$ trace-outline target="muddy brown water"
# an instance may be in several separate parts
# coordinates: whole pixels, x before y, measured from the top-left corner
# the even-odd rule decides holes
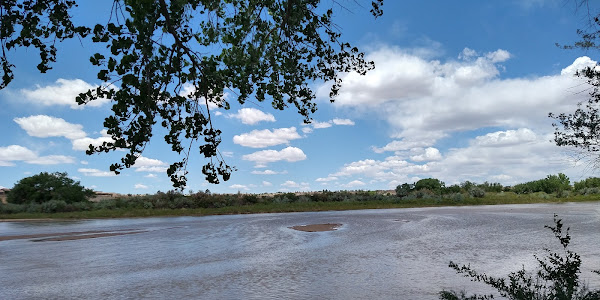
[[[557,213],[571,229],[573,250],[580,254],[584,262],[583,277],[593,287],[600,287],[600,276],[593,275],[589,270],[600,267],[600,203],[581,203],[373,210],[221,216],[37,222],[0,222],[0,299],[330,299],[437,299],[437,293],[443,289],[462,289],[479,292],[489,291],[486,287],[455,274],[447,265],[450,260],[466,263],[491,275],[501,276],[524,267],[532,271],[536,265],[533,254],[543,255],[543,247],[556,249],[557,243],[544,225],[551,225],[553,213]],[[342,224],[333,231],[311,232],[298,231],[291,227],[312,224]]]

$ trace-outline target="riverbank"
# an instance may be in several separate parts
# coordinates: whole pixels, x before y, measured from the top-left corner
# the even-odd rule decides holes
[[[535,194],[525,195],[516,195],[512,193],[491,193],[482,198],[467,198],[460,201],[456,201],[449,199],[399,199],[395,201],[383,201],[379,200],[367,201],[305,202],[279,203],[261,203],[246,205],[238,205],[215,208],[188,208],[166,209],[124,208],[52,213],[26,213],[0,214],[0,222],[12,221],[35,220],[84,219],[123,218],[181,216],[196,216],[242,214],[269,213],[296,212],[356,210],[369,209],[409,208],[430,207],[492,205],[515,204],[556,203],[583,202],[600,202],[600,195],[579,195],[562,198],[540,196]]]

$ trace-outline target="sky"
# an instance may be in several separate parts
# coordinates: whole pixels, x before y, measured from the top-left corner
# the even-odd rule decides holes
[[[485,181],[511,185],[542,178],[549,174],[566,173],[572,182],[599,175],[585,160],[574,159],[573,150],[555,146],[552,140],[554,130],[548,113],[574,112],[577,103],[587,99],[589,88],[585,81],[573,75],[577,69],[595,64],[597,52],[560,49],[556,44],[570,44],[578,40],[576,29],[587,27],[587,11],[566,0],[446,1],[388,1],[384,5],[384,15],[375,21],[367,10],[368,0],[363,8],[349,0],[346,8],[335,7],[335,19],[345,40],[358,47],[377,67],[365,76],[352,73],[342,75],[344,82],[336,102],[330,103],[328,97],[329,83],[313,82],[318,108],[309,126],[293,109],[284,111],[274,110],[268,102],[249,101],[243,105],[233,102],[229,110],[214,110],[213,125],[223,131],[220,150],[228,164],[237,167],[230,180],[217,185],[206,183],[200,169],[205,161],[196,151],[190,159],[187,191],[208,190],[219,193],[259,193],[332,190],[384,190],[425,178],[437,178],[449,185],[469,181],[480,183]],[[44,172],[65,172],[83,185],[98,191],[141,194],[173,189],[165,168],[180,158],[163,142],[160,127],[134,167],[116,176],[109,171],[110,164],[119,161],[123,151],[86,156],[85,151],[90,143],[97,144],[109,139],[101,123],[110,114],[110,102],[102,99],[81,107],[75,103],[75,95],[100,84],[88,59],[98,46],[76,40],[60,44],[58,61],[47,74],[40,74],[35,67],[40,57],[33,49],[20,49],[6,53],[16,68],[14,81],[0,92],[0,187],[10,188],[22,178]],[[72,14],[76,20],[88,22],[107,22],[111,1],[83,2]]]

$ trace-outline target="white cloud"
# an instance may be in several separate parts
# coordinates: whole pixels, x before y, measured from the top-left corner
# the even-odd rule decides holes
[[[148,186],[145,185],[140,183],[138,183],[134,185],[134,189],[148,189]]]
[[[62,119],[44,115],[38,115],[22,118],[15,118],[14,121],[31,136],[44,138],[49,137],[64,137],[72,140],[86,137],[86,133],[82,130],[83,126],[82,125],[69,123]]]
[[[246,185],[238,184],[234,184],[229,187],[229,188],[233,189],[242,190],[248,190],[248,187]]]
[[[364,114],[376,114],[390,125],[390,136],[399,139],[382,148],[373,148],[375,152],[394,151],[419,147],[432,147],[440,139],[455,133],[484,128],[527,128],[548,133],[551,129],[547,112],[572,112],[576,104],[586,98],[584,80],[572,76],[574,69],[595,64],[588,58],[578,58],[572,65],[565,68],[562,73],[550,76],[505,79],[498,77],[504,68],[499,64],[510,58],[511,54],[502,49],[479,55],[473,50],[463,50],[461,60],[444,62],[430,59],[407,50],[390,47],[384,47],[368,55],[367,59],[375,61],[377,68],[363,76],[351,72],[343,78],[344,84],[334,105],[338,107],[350,108]],[[323,99],[328,87],[324,85],[318,92]]]
[[[535,133],[529,129],[525,128],[521,128],[516,130],[499,131],[476,137],[474,144],[484,147],[500,147],[513,146],[533,142],[535,142],[537,138]]]
[[[58,155],[40,156],[36,153],[28,148],[17,145],[12,145],[5,147],[0,147],[0,166],[14,166],[14,161],[23,161],[29,164],[46,165],[64,164],[68,164],[75,163],[75,158],[70,156]]]
[[[254,130],[250,132],[239,135],[235,135],[233,138],[233,142],[240,145],[247,147],[256,148],[262,148],[282,144],[288,144],[292,140],[302,138],[297,132],[295,127],[291,127],[289,128],[285,128],[273,129],[272,131],[268,129],[262,130]]]
[[[296,182],[291,180],[288,180],[281,184],[281,186],[287,189],[295,189],[299,191],[306,191],[310,189],[310,188],[309,184],[305,182],[297,183]]]
[[[424,153],[417,155],[411,156],[411,160],[416,162],[429,161],[434,161],[439,160],[443,157],[438,149],[432,147],[428,147],[428,148],[424,150]]]
[[[148,174],[143,177],[150,178],[157,178],[157,175],[155,174]]]
[[[314,181],[321,182],[327,182],[334,181],[338,180],[338,178],[334,176],[331,176],[323,178],[318,178]]]
[[[118,176],[112,172],[106,171],[102,171],[97,169],[87,168],[79,168],[78,171],[79,172],[83,174],[84,176],[97,177],[107,177]]]
[[[312,133],[313,131],[313,129],[309,127],[303,127],[302,130],[303,133],[308,134]]]
[[[355,125],[355,122],[349,119],[340,119],[336,118],[332,120],[333,124],[338,125],[342,125],[351,126]]]
[[[355,188],[363,186],[365,186],[365,183],[359,180],[354,180],[344,185],[344,187],[349,188]]]
[[[287,172],[285,171],[279,172],[271,170],[267,170],[261,171],[255,170],[250,173],[257,175],[272,175],[283,174],[287,174]]]
[[[314,129],[321,129],[328,128],[332,126],[332,123],[330,122],[324,122],[312,121],[311,124],[312,124]]]
[[[419,150],[422,154],[411,157],[412,162],[399,156],[389,156],[383,160],[365,159],[345,164],[338,172],[331,174],[327,178],[346,178],[359,177],[387,183],[389,188],[405,182],[413,182],[421,178],[431,177],[440,179],[448,184],[458,183],[467,180],[476,182],[495,181],[510,185],[541,178],[549,174],[560,172],[577,175],[582,173],[582,167],[576,167],[572,159],[558,150],[551,141],[552,133],[543,134],[537,133],[527,127],[514,130],[497,131],[472,138],[466,147],[448,149],[444,155],[435,148]],[[421,159],[427,163],[418,163]],[[326,181],[325,178],[318,181]]]
[[[30,160],[25,161],[30,164],[46,165],[65,164],[70,164],[75,163],[75,158],[70,156],[58,155],[50,155],[48,156],[43,156]]]
[[[380,148],[376,147],[372,147],[372,150],[377,153],[382,153],[388,151],[394,152],[397,151],[403,151],[427,146],[433,144],[434,140],[411,141],[397,140],[389,143],[383,147]]]
[[[84,93],[91,89],[97,88],[97,85],[92,85],[80,79],[76,79],[70,80],[61,78],[56,81],[54,85],[41,86],[37,85],[35,89],[21,89],[20,91],[24,98],[30,102],[47,106],[54,106],[59,105],[68,106],[73,109],[83,109],[84,105],[78,105],[75,99],[80,93]],[[87,106],[97,107],[109,102],[110,100],[102,98],[86,103]]]
[[[235,114],[229,114],[228,117],[230,118],[234,118],[238,119],[244,124],[250,125],[254,125],[258,123],[263,121],[272,122],[276,121],[273,115],[269,113],[265,113],[260,110],[253,108],[242,108]]]
[[[153,159],[141,156],[136,159],[135,165],[131,166],[135,169],[136,172],[161,173],[166,172],[167,168],[167,163],[157,159]]]
[[[83,130],[83,125],[70,123],[61,118],[58,118],[45,115],[37,115],[23,118],[15,118],[14,121],[31,136],[43,138],[52,137],[63,137],[71,140],[73,150],[84,151],[88,150],[90,144],[94,146],[99,146],[103,144],[103,142],[113,142],[113,140],[106,130],[101,131],[101,136],[97,138],[90,138]]]
[[[269,187],[273,185],[271,182],[266,181],[262,181],[262,186],[267,187]]]
[[[11,145],[6,147],[0,147],[0,165],[10,166],[13,165],[10,161],[25,161],[32,160],[37,158],[37,154],[32,151],[28,148],[17,145]]]
[[[80,161],[80,164],[84,165],[88,165],[89,163],[86,161],[82,161],[84,160]]]
[[[302,150],[298,148],[294,147],[288,147],[279,151],[273,150],[264,150],[252,153],[253,154],[244,155],[241,159],[255,162],[257,167],[264,166],[269,163],[280,161],[295,162],[305,160],[306,156]]]
[[[108,135],[107,130],[103,130],[100,132],[101,136],[97,138],[90,138],[88,137],[80,138],[73,140],[72,141],[72,146],[73,150],[85,151],[89,149],[89,145],[94,145],[92,146],[97,147],[101,145],[105,142],[109,143],[114,141],[110,135]]]
[[[569,66],[568,66],[561,71],[561,75],[566,75],[571,76],[575,75],[577,71],[590,67],[597,67],[597,62],[593,60],[586,56],[583,56],[578,58]]]

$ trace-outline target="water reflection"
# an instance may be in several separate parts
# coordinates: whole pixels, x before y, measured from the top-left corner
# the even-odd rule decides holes
[[[88,298],[116,299],[163,298],[244,299],[436,299],[436,293],[443,288],[466,289],[470,291],[487,291],[483,287],[455,274],[447,265],[449,260],[470,263],[477,269],[492,275],[503,276],[524,266],[529,269],[536,267],[532,253],[542,254],[541,248],[555,246],[551,233],[542,226],[552,223],[552,214],[557,212],[572,229],[573,249],[581,255],[585,266],[583,274],[592,286],[600,286],[600,278],[592,276],[589,270],[600,265],[600,210],[597,203],[557,205],[519,205],[449,208],[403,209],[331,212],[164,218],[95,220],[81,221],[0,223],[0,236],[92,231],[115,232],[126,229],[138,233],[124,235],[34,243],[29,239],[0,241],[0,299],[65,299]],[[294,225],[334,223],[344,224],[339,230],[326,232],[302,232],[288,228]]]

